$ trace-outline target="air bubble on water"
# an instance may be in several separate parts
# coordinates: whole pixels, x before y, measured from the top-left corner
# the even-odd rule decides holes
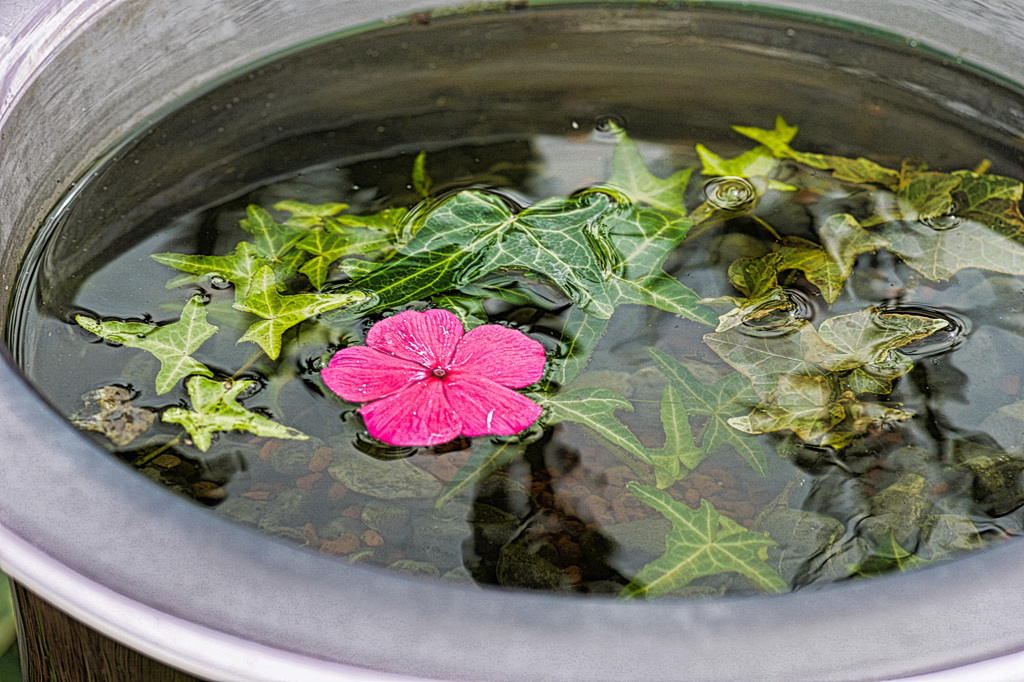
[[[920,221],[922,224],[936,231],[943,231],[956,228],[963,224],[964,220],[951,212],[940,216],[922,218]]]
[[[210,279],[210,285],[213,289],[222,290],[229,288],[231,284],[227,279],[220,275],[212,275]]]
[[[600,115],[594,120],[593,127],[594,132],[600,135],[608,134],[611,135],[616,127],[623,130],[627,128],[627,122],[624,116],[613,114]]]
[[[580,127],[579,121],[573,120],[570,125],[573,130],[578,130]]]
[[[758,199],[758,191],[752,182],[745,178],[736,176],[723,176],[710,179],[704,186],[704,193],[707,201],[712,207],[720,210],[735,211],[747,210],[753,207]]]

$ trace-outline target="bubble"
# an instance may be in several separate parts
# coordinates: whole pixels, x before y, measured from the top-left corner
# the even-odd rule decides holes
[[[594,122],[593,127],[594,131],[600,133],[608,133],[613,132],[614,128],[626,129],[628,125],[624,116],[613,114],[598,116]]]
[[[214,289],[218,290],[222,290],[227,289],[231,287],[231,283],[227,279],[220,275],[212,275],[210,279],[210,286]]]
[[[758,193],[756,188],[750,181],[745,178],[734,176],[723,176],[711,179],[704,185],[704,192],[707,202],[713,207],[720,210],[735,211],[748,210],[754,206],[758,199]]]
[[[950,212],[943,215],[933,217],[921,218],[920,223],[936,231],[942,231],[956,228],[963,224],[964,220]]]

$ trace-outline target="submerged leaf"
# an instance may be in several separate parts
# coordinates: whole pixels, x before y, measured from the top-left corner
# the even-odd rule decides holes
[[[888,366],[896,360],[891,354],[898,349],[950,326],[946,320],[918,315],[881,311],[873,307],[855,313],[828,318],[820,325],[819,336],[837,351],[825,358],[823,364],[828,370],[843,372],[867,365]]]
[[[898,255],[912,268],[930,279],[939,281],[948,279],[961,270],[967,268],[980,268],[1011,275],[1024,275],[1024,244],[974,220],[965,220],[950,229],[936,229],[923,223],[911,222],[889,222],[880,232],[890,243],[888,249]]]
[[[638,500],[658,511],[672,523],[672,529],[666,537],[665,554],[645,566],[619,594],[624,598],[650,597],[672,593],[700,577],[735,571],[747,578],[758,589],[771,592],[786,590],[786,582],[765,562],[763,551],[777,543],[764,534],[748,531],[720,514],[704,499],[696,512],[663,491],[631,482],[626,486]]]
[[[83,328],[103,338],[129,347],[141,349],[152,353],[162,364],[156,379],[156,390],[159,395],[170,391],[179,380],[193,374],[212,376],[212,372],[203,364],[190,357],[203,343],[217,332],[218,328],[207,323],[206,312],[201,296],[193,296],[184,306],[179,320],[173,323],[160,326],[143,323],[130,323],[111,321],[101,323],[80,314],[74,319]]]
[[[261,437],[306,440],[308,436],[297,430],[280,424],[248,410],[237,402],[239,395],[255,383],[248,380],[220,381],[194,375],[186,383],[192,405],[192,411],[179,407],[170,407],[161,414],[164,422],[181,424],[189,433],[196,447],[205,453],[212,444],[212,433],[219,431],[246,431]]]
[[[731,373],[710,385],[702,383],[682,364],[656,348],[646,348],[647,352],[653,359],[657,368],[671,383],[676,390],[688,416],[706,418],[700,437],[699,447],[707,455],[715,454],[722,446],[730,446],[762,476],[766,475],[767,467],[765,451],[757,440],[744,435],[729,426],[728,420],[747,411],[750,406],[758,402],[758,397],[751,389],[749,382],[739,374]]]

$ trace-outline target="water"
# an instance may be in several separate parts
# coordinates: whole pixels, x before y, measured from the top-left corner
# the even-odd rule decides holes
[[[421,199],[410,174],[417,154],[425,150],[435,198],[470,189],[493,193],[514,210],[605,182],[619,126],[626,128],[656,176],[700,165],[698,142],[727,160],[756,146],[728,129],[731,123],[771,129],[776,113],[801,128],[794,149],[870,159],[898,170],[901,158],[924,157],[935,171],[970,169],[987,159],[990,173],[1023,178],[1019,132],[998,126],[986,115],[1016,95],[930,54],[817,27],[729,12],[605,8],[588,13],[552,9],[397,26],[296,52],[208,90],[113,152],[54,216],[33,250],[10,321],[12,353],[57,408],[83,426],[104,410],[120,410],[117,435],[85,432],[141,473],[231,518],[344,560],[453,580],[591,594],[617,594],[663,554],[670,524],[629,482],[655,483],[653,468],[567,419],[527,436],[507,464],[440,505],[437,497],[489,440],[478,436],[428,448],[386,445],[365,434],[357,409],[326,392],[318,375],[336,349],[361,344],[380,311],[356,320],[325,312],[285,335],[281,357],[273,361],[250,342],[235,343],[251,320],[232,307],[237,292],[222,272],[166,284],[178,273],[150,258],[151,253],[226,254],[252,236],[238,226],[250,204],[343,202],[352,216],[415,207]],[[929,279],[885,248],[861,252],[832,304],[805,272],[784,268],[769,296],[739,310],[717,339],[747,339],[772,349],[833,318],[876,308],[871,324],[886,330],[908,317],[942,320],[946,326],[901,348],[913,368],[904,374],[876,366],[862,382],[889,378],[892,389],[865,401],[889,406],[841,446],[785,430],[746,435],[719,417],[742,417],[770,397],[783,370],[739,404],[687,404],[694,443],[722,434],[707,456],[664,490],[693,511],[708,503],[723,517],[720,534],[744,529],[775,541],[766,564],[790,590],[913,568],[958,556],[1018,534],[1024,526],[1021,445],[1021,276],[971,268]],[[706,201],[717,213],[665,259],[664,272],[706,298],[755,296],[730,284],[730,266],[763,256],[781,240],[815,240],[827,215],[891,213],[892,193],[852,189],[825,173],[790,163],[772,175],[799,191],[768,189],[763,178],[693,176],[686,193],[689,209]],[[649,306],[619,305],[572,390],[614,390],[625,404],[599,421],[619,420],[649,452],[662,447],[666,357],[704,387],[739,379],[726,398],[751,390],[743,364],[704,338],[713,328]],[[224,330],[191,355],[218,377],[252,381],[240,398],[246,408],[311,436],[306,442],[221,431],[201,453],[177,425],[147,416],[190,403],[183,380],[163,395],[154,391],[155,359],[144,351],[100,340],[74,319],[174,323],[191,295],[199,293],[210,322]],[[569,292],[518,267],[502,273],[505,297],[474,290],[489,321],[519,329],[544,345],[549,363],[566,356],[577,321]],[[731,572],[699,576],[674,592],[690,596],[758,593],[766,585]],[[919,229],[961,234],[964,207],[953,204],[946,213],[921,219]],[[846,417],[825,433],[848,428],[860,403],[841,398]],[[601,262],[600,282],[617,264],[613,254]],[[837,372],[844,359],[819,361]]]

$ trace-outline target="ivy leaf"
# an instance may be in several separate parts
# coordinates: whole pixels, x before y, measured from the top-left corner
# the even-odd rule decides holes
[[[688,418],[682,399],[677,389],[669,383],[663,390],[660,415],[666,443],[660,449],[647,449],[646,454],[653,466],[658,489],[666,488],[683,478],[700,464],[708,453],[695,445]]]
[[[252,341],[258,344],[272,360],[280,355],[282,334],[295,325],[317,314],[366,301],[366,294],[359,291],[335,294],[307,294],[283,295],[279,292],[284,289],[275,276],[271,267],[263,266],[253,278],[250,287],[242,301],[234,304],[235,309],[255,314],[264,319],[250,326],[239,341]]]
[[[822,373],[821,364],[825,358],[834,353],[834,349],[824,341],[810,324],[806,322],[793,330],[780,336],[750,336],[734,329],[704,336],[705,343],[728,364],[750,379],[754,391],[764,398],[774,391],[779,376],[784,374],[814,376]]]
[[[730,159],[724,159],[711,151],[702,144],[697,144],[695,148],[702,162],[702,174],[709,176],[735,176],[751,179],[763,178],[767,180],[764,188],[785,191],[793,191],[796,187],[771,178],[781,164],[768,147],[761,145]]]
[[[948,279],[961,270],[967,268],[980,268],[1011,275],[1024,275],[1024,244],[1013,238],[1002,234],[988,226],[974,220],[964,220],[958,224],[946,227],[943,223],[932,226],[915,222],[890,222],[879,232],[890,242],[888,249],[896,254],[912,268],[930,279],[939,281]]]
[[[164,422],[180,424],[189,432],[196,447],[205,453],[212,444],[212,433],[219,431],[246,431],[261,437],[306,440],[308,436],[297,430],[280,424],[248,410],[238,403],[238,396],[256,383],[248,380],[220,381],[194,375],[186,383],[192,405],[192,411],[179,407],[170,407],[161,414]]]
[[[1019,238],[1024,231],[1024,217],[1021,213],[1019,203],[1024,193],[1024,184],[1015,179],[992,175],[975,173],[970,171],[956,171],[952,174],[960,177],[962,181],[957,190],[953,193],[954,211],[957,216],[986,225],[1001,234],[1013,238]]]
[[[299,271],[307,277],[317,290],[322,288],[332,264],[343,257],[370,252],[390,246],[392,242],[389,236],[379,232],[339,225],[330,231],[319,230],[308,233],[295,246],[313,257],[300,267]]]
[[[580,308],[572,307],[566,316],[561,333],[562,350],[559,357],[549,363],[544,382],[544,389],[549,390],[555,387],[568,385],[583,371],[593,350],[607,329],[609,321],[588,314]]]
[[[907,221],[926,220],[949,214],[954,202],[952,192],[962,183],[962,177],[954,174],[932,172],[914,169],[904,162],[897,191],[897,202],[902,218]]]
[[[243,297],[253,277],[260,268],[271,263],[270,259],[266,258],[260,254],[252,243],[242,241],[231,254],[223,256],[189,255],[173,253],[162,253],[150,255],[153,259],[162,264],[191,274],[203,276],[208,275],[221,277],[235,286],[236,301]]]
[[[672,593],[700,577],[729,572],[739,573],[761,590],[773,592],[786,590],[786,583],[765,561],[765,549],[777,544],[766,535],[748,531],[729,519],[720,515],[708,501],[704,500],[696,511],[677,501],[666,492],[631,482],[626,486],[638,500],[661,513],[672,523],[672,529],[666,537],[666,549],[664,555],[644,567],[620,593],[623,598],[649,597]]]
[[[611,124],[612,130],[616,141],[611,161],[612,171],[605,185],[620,191],[636,204],[644,204],[666,212],[684,215],[687,213],[683,198],[693,169],[682,169],[664,180],[650,173],[636,144],[621,127]]]
[[[707,305],[734,305],[734,309],[720,316],[715,331],[720,332],[735,328],[744,323],[751,323],[768,318],[786,317],[795,306],[786,293],[778,284],[778,271],[783,259],[780,254],[771,253],[763,256],[738,259],[729,266],[728,275],[732,284],[748,297],[744,299],[728,296],[701,301]]]
[[[420,152],[414,161],[412,176],[413,189],[419,197],[425,199],[429,197],[433,183],[432,179],[426,170],[426,152]]]
[[[254,241],[257,251],[264,257],[274,261],[281,259],[307,232],[307,227],[292,223],[278,224],[266,210],[256,205],[249,205],[246,210],[247,217],[239,222],[240,226],[254,236]]]
[[[427,214],[412,240],[400,250],[400,256],[353,282],[351,287],[372,292],[377,298],[374,309],[381,309],[424,298],[465,285],[498,268],[523,268],[549,278],[574,302],[598,317],[610,317],[613,308],[602,294],[601,283],[608,275],[615,253],[603,231],[602,217],[611,204],[611,197],[604,193],[594,192],[570,199],[552,199],[538,203],[516,214],[502,199],[493,194],[476,191],[463,191],[437,206]]]
[[[818,329],[820,337],[835,349],[835,353],[827,356],[822,363],[830,371],[844,372],[866,365],[885,365],[891,361],[891,356],[897,349],[924,338],[949,326],[947,321],[933,317],[880,311],[874,306],[855,313],[831,317],[823,321]]]
[[[552,396],[544,396],[539,403],[547,410],[543,419],[546,424],[553,424],[565,421],[576,423],[585,427],[600,439],[632,455],[646,464],[653,464],[646,450],[633,433],[613,415],[617,410],[634,411],[631,402],[613,390],[605,388],[590,387],[566,390]]]
[[[332,217],[349,207],[346,203],[327,203],[314,205],[294,200],[284,200],[273,205],[273,209],[292,214],[285,223],[290,226],[301,227],[308,230],[322,227],[325,223],[325,219]]]
[[[750,383],[739,374],[731,373],[710,385],[702,383],[682,364],[658,349],[649,346],[646,350],[658,369],[676,389],[688,415],[706,419],[700,434],[699,448],[707,455],[714,454],[724,446],[730,446],[762,476],[767,474],[766,456],[762,446],[757,440],[738,433],[727,421],[732,417],[737,416],[758,402],[758,398],[751,388]]]
[[[784,374],[779,376],[776,388],[767,401],[756,405],[748,416],[731,418],[728,424],[746,433],[760,434],[790,429],[806,442],[817,442],[846,417],[846,413],[838,398],[834,376],[807,376]]]
[[[201,296],[193,296],[184,306],[179,320],[170,324],[158,326],[145,323],[138,323],[109,321],[101,323],[80,314],[74,319],[83,328],[105,339],[129,347],[142,349],[153,354],[162,364],[156,378],[156,390],[159,395],[171,390],[180,379],[194,374],[212,376],[212,372],[206,366],[190,357],[203,343],[217,332],[218,328],[207,323],[206,312]]]
[[[898,189],[900,182],[900,172],[884,167],[868,159],[862,158],[852,159],[844,157],[800,152],[792,149],[789,144],[797,132],[797,127],[787,125],[782,117],[777,116],[775,130],[767,130],[750,127],[732,126],[735,131],[756,141],[768,148],[777,158],[788,158],[817,169],[830,170],[836,178],[849,182],[864,184],[878,184],[894,190]]]
[[[857,401],[850,392],[844,392],[839,401],[846,413],[846,418],[835,426],[826,434],[822,437],[818,444],[840,450],[848,446],[867,433],[878,424],[890,422],[904,421],[914,417],[913,413],[897,407],[875,403]]]

